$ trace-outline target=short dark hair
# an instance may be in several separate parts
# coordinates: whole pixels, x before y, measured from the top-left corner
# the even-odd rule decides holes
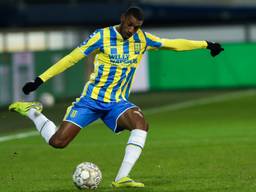
[[[130,7],[126,10],[124,14],[125,16],[129,16],[131,15],[137,19],[141,21],[145,20],[144,19],[144,14],[142,9],[136,6],[131,6],[133,7]]]

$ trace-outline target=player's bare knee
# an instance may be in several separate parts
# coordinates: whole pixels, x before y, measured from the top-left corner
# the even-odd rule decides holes
[[[135,127],[136,129],[140,129],[146,131],[147,132],[149,128],[149,127],[148,123],[144,120],[145,121],[139,121],[137,122]]]
[[[141,110],[139,108],[138,110],[134,110],[133,112],[135,116],[136,114],[135,122],[136,120],[135,127],[136,129],[140,129],[146,131],[148,131],[149,126],[144,117],[144,115],[143,115]]]
[[[144,127],[146,128],[144,129],[147,133],[149,129],[149,125],[146,121]]]

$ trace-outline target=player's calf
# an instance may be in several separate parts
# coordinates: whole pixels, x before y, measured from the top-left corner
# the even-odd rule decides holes
[[[81,129],[81,128],[74,124],[69,122],[63,121],[60,127],[57,131],[51,138],[49,141],[49,143],[52,147],[62,149],[60,148],[64,148],[71,142]]]

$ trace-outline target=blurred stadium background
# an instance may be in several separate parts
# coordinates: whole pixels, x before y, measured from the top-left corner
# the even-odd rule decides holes
[[[39,152],[46,153],[49,158],[59,158],[38,139],[18,141],[11,139],[24,136],[13,137],[14,133],[33,130],[33,124],[25,118],[7,112],[7,107],[12,101],[21,100],[37,100],[41,94],[48,92],[54,96],[57,102],[54,106],[45,110],[46,115],[57,123],[61,121],[66,109],[74,99],[79,96],[88,77],[93,68],[92,62],[93,56],[89,57],[62,74],[52,79],[44,85],[36,92],[28,96],[24,95],[21,90],[24,83],[33,79],[79,44],[95,29],[119,23],[120,14],[131,5],[141,6],[145,13],[144,30],[164,38],[182,38],[198,40],[207,40],[220,42],[226,50],[216,58],[212,58],[206,49],[186,52],[174,52],[162,50],[146,53],[136,75],[131,100],[144,109],[148,120],[152,125],[152,134],[151,139],[156,139],[156,143],[149,138],[149,146],[142,161],[149,164],[146,157],[154,159],[150,154],[150,147],[156,152],[171,153],[170,157],[160,155],[163,159],[158,163],[160,168],[144,174],[151,176],[156,176],[156,181],[151,181],[149,177],[144,177],[143,173],[137,172],[148,185],[152,185],[147,191],[255,191],[255,160],[256,154],[250,147],[255,146],[255,116],[256,58],[256,2],[252,0],[142,0],[135,1],[115,0],[8,0],[0,2],[0,143],[0,191],[53,191],[54,187],[62,186],[63,191],[70,191],[70,186],[61,184],[61,179],[52,187],[39,182],[40,178],[32,180],[38,187],[42,186],[42,190],[27,187],[22,174],[15,178],[14,172],[19,166],[3,166],[8,162],[20,163],[32,160],[34,155],[20,156],[17,161],[16,154],[23,153],[32,154],[30,146],[35,145],[40,146]],[[123,135],[118,141],[124,144],[113,152],[118,158],[108,167],[95,155],[87,151],[91,156],[91,160],[103,167],[106,181],[115,175],[109,168],[117,169],[126,140]],[[169,176],[173,183],[168,185],[169,180],[162,181],[161,177],[164,171],[160,166],[166,166],[174,171]],[[193,169],[206,166],[203,162],[210,162],[208,169],[194,173],[187,171],[183,166]],[[67,166],[69,170],[86,157],[74,157]],[[87,138],[88,142],[84,143],[85,148],[92,140],[99,133],[91,131]],[[70,153],[83,140],[79,137],[66,153]],[[65,182],[70,180],[68,173],[59,172],[55,170],[55,175],[64,174]],[[101,146],[103,151],[95,151],[100,157],[104,154],[105,159],[109,157],[103,152],[105,148]],[[165,106],[163,115],[157,114],[160,106]],[[108,191],[108,184],[103,183],[102,191]],[[102,140],[96,139],[101,144],[104,140],[112,142],[101,136]],[[68,157],[58,151],[63,160]],[[185,109],[181,112],[176,114],[175,109]],[[47,157],[41,161],[44,166],[47,161]],[[201,108],[189,109],[198,104]],[[195,146],[205,146],[198,151]],[[23,170],[29,175],[29,171],[24,166]],[[151,187],[158,184],[165,188]],[[164,151],[165,147],[173,147],[168,151]],[[46,179],[47,173],[40,179]],[[212,148],[217,144],[221,147]],[[165,131],[170,126],[170,132]],[[189,175],[194,176],[191,181]],[[75,164],[69,164],[74,160]],[[142,167],[140,163],[138,169]],[[109,176],[107,171],[111,172]]]
[[[161,37],[194,39],[199,40],[208,40],[221,42],[227,49],[223,55],[214,59],[210,58],[204,51],[198,51],[183,53],[172,53],[164,51],[152,52],[146,54],[137,76],[137,80],[134,84],[134,91],[171,90],[201,88],[205,89],[214,88],[229,88],[252,87],[256,86],[254,53],[256,49],[256,24],[256,10],[254,1],[241,1],[237,0],[215,1],[164,0],[118,1],[111,0],[107,1],[63,0],[40,1],[26,0],[10,0],[1,3],[0,32],[0,106],[8,105],[12,100],[25,99],[20,90],[24,82],[32,79],[79,44],[92,32],[98,28],[119,23],[120,14],[130,5],[139,5],[145,12],[145,30]],[[50,81],[36,93],[26,99],[32,99],[44,92],[51,92],[57,99],[61,98],[78,96],[92,68],[91,62],[93,58],[89,58],[74,68]]]

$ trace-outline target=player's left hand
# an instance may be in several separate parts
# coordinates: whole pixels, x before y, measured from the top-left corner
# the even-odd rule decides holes
[[[223,51],[224,51],[224,48],[222,48],[220,43],[218,43],[206,41],[208,45],[207,44],[207,49],[209,49],[212,56],[213,57],[217,56],[219,54]]]

